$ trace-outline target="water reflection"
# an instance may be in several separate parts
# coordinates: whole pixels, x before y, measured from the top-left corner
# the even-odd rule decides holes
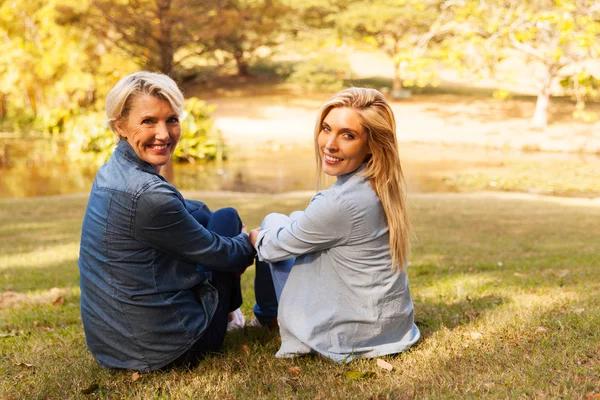
[[[515,174],[522,165],[530,165],[530,170],[572,167],[576,174],[600,170],[600,157],[562,154],[510,152],[477,148],[464,148],[417,144],[402,144],[400,151],[409,192],[438,192],[498,189],[474,184],[454,178],[476,176],[486,173],[490,176]],[[175,167],[176,186],[181,190],[219,190],[245,192],[276,193],[299,190],[314,190],[316,185],[314,157],[312,148],[278,148],[264,147],[241,153],[232,152],[229,160],[220,163],[194,164],[180,164]],[[0,142],[0,198],[19,198],[89,192],[96,172],[96,166],[67,163],[61,156],[61,149],[55,145],[39,141],[4,140]],[[549,194],[594,196],[600,194],[600,189],[593,186],[587,192],[548,190]],[[528,186],[521,185],[514,190],[536,191]],[[516,159],[520,163],[517,168],[513,164]]]

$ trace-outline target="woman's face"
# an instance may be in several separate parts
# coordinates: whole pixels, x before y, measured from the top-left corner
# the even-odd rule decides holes
[[[324,119],[321,125],[321,129],[317,137],[317,142],[321,155],[322,171],[328,175],[337,177],[354,171],[360,167],[370,153],[367,142],[367,135],[363,128],[358,115],[353,109],[340,107],[331,109]]]
[[[170,159],[180,138],[181,130],[178,116],[173,110],[169,102],[163,99],[146,94],[136,96],[133,100],[131,108],[127,119],[116,124],[118,132],[133,148],[140,159],[149,163],[159,172],[161,166],[166,164]]]

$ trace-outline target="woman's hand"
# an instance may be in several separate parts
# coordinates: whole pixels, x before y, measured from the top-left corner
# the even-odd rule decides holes
[[[249,236],[251,244],[256,248],[256,243],[258,236],[258,235],[260,232],[260,228],[256,228],[256,229],[251,230]]]

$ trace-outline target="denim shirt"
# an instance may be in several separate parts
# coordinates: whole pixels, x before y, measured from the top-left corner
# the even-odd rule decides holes
[[[189,213],[198,209],[211,212],[202,202],[185,200],[179,192],[155,171],[153,166],[141,160],[128,142],[121,140],[108,162],[99,169],[91,191],[82,227],[79,262],[81,294],[81,314],[88,347],[101,366],[146,371],[162,368],[188,350],[206,329],[217,307],[218,297],[216,289],[209,284],[210,272],[197,272],[197,264],[220,271],[239,272],[252,263],[254,251],[245,233],[232,238],[221,237],[203,228]]]

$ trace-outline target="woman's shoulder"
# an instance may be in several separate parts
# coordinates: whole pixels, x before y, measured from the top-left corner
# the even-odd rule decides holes
[[[340,185],[333,185],[330,189],[331,191],[330,196],[337,198],[349,204],[357,205],[361,205],[362,207],[373,206],[380,203],[379,199],[372,186],[369,180],[358,174],[356,174],[342,184]]]
[[[96,178],[96,184],[99,189],[126,194],[137,197],[144,193],[155,191],[175,191],[174,187],[161,177],[156,174],[151,173],[124,159],[117,157],[113,156],[109,161],[98,170]]]

